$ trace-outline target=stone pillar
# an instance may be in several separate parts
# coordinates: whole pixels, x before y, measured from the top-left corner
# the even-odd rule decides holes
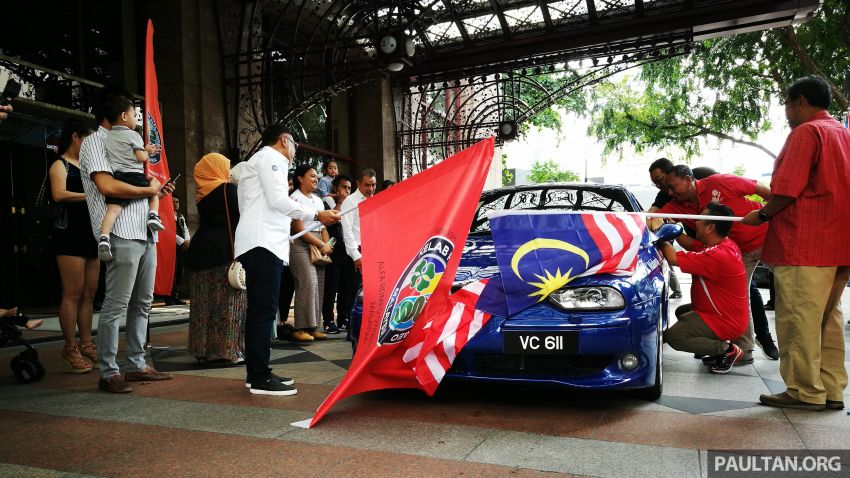
[[[198,218],[194,198],[196,190],[193,175],[194,166],[202,155],[211,152],[225,152],[228,147],[225,129],[222,63],[213,0],[183,0],[179,2],[168,0],[151,0],[143,4],[154,25],[154,50],[159,86],[159,96],[163,118],[163,134],[171,175],[183,174],[177,184],[176,193],[183,205],[181,209],[192,231],[197,230]]]
[[[357,86],[351,93],[349,116],[351,151],[352,156],[358,160],[357,170],[368,168],[375,169],[379,186],[384,179],[397,180],[395,123],[390,82],[385,79]],[[358,171],[352,171],[353,177],[357,177]]]

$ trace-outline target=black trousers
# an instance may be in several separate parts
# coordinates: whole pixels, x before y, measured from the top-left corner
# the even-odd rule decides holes
[[[350,320],[351,311],[356,295],[357,289],[356,278],[357,274],[354,268],[354,264],[350,257],[346,256],[341,258],[333,257],[333,263],[325,266],[325,275],[324,294],[322,308],[323,324],[328,325],[335,321],[338,326]],[[336,321],[334,317],[333,306],[336,301]]]
[[[288,318],[295,290],[295,283],[289,266],[284,266],[282,270],[279,297],[279,316],[280,323],[285,323]]]
[[[269,366],[271,333],[278,307],[283,263],[280,259],[267,249],[260,247],[256,247],[238,257],[246,272],[247,296],[247,307],[245,325],[245,356],[247,381],[253,384],[263,381],[270,376],[271,370]]]
[[[184,251],[178,245],[175,255],[175,268],[172,288],[171,291],[171,297],[175,300],[179,300],[179,287],[182,281],[183,271],[184,255]]]
[[[770,332],[768,320],[766,314],[762,297],[754,281],[751,281],[749,295],[750,293],[750,306],[753,319],[753,330],[756,339],[765,339],[770,336]]]

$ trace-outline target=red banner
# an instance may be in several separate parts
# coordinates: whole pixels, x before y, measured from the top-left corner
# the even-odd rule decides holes
[[[452,308],[449,296],[455,274],[494,153],[494,139],[490,137],[462,151],[440,163],[362,202],[359,207],[363,261],[363,314],[357,351],[346,375],[318,409],[309,426],[314,426],[337,401],[357,393],[384,388],[419,388],[432,395],[436,388],[432,375],[416,373],[416,364],[423,364],[424,357],[411,357],[411,349],[429,352],[417,344],[435,344],[432,325],[446,323]]]
[[[153,43],[154,27],[149,19],[147,28],[145,58],[145,98],[144,119],[146,143],[160,145],[161,151],[157,154],[151,155],[147,167],[149,176],[156,177],[163,185],[170,177],[162,133],[162,122],[158,99],[158,84],[154,62]],[[154,293],[158,295],[170,295],[172,288],[176,250],[176,229],[172,199],[171,196],[164,196],[159,203],[159,214],[166,229],[158,233],[157,254],[157,265],[154,289]]]

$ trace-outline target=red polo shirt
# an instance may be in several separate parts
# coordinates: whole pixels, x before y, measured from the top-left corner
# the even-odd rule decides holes
[[[813,119],[794,128],[789,135],[783,148],[775,162],[771,186],[772,194],[795,198],[794,202],[779,212],[771,219],[762,257],[765,262],[775,265],[820,266],[843,266],[850,265],[850,175],[850,130],[843,127],[825,111],[820,111]]]
[[[749,303],[747,278],[740,251],[737,245],[727,237],[715,246],[703,248],[699,251],[680,251],[676,253],[678,265],[682,271],[693,275],[691,294],[693,309],[721,340],[730,340],[741,336],[749,323]]]
[[[698,205],[691,203],[679,203],[674,200],[669,202],[659,210],[660,213],[683,214],[700,214],[710,202],[720,203],[730,208],[735,216],[742,217],[751,211],[761,209],[763,205],[745,197],[755,193],[757,181],[733,175],[721,174],[716,174],[694,182],[697,191]],[[735,223],[730,231],[728,237],[737,244],[742,252],[747,253],[758,249],[763,246],[768,228],[766,223],[756,227]],[[695,229],[695,220],[681,220],[688,228]]]

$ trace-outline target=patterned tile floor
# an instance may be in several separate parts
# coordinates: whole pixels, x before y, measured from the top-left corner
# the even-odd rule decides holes
[[[640,476],[706,477],[707,449],[850,450],[850,416],[847,411],[808,412],[768,408],[757,404],[758,394],[783,390],[777,364],[756,353],[755,364],[737,367],[727,376],[710,375],[691,355],[665,349],[665,394],[655,403],[612,395],[579,393],[551,389],[444,383],[433,398],[412,390],[377,391],[345,399],[316,429],[306,430],[289,425],[309,417],[344,374],[350,360],[350,344],[340,339],[303,346],[281,342],[272,345],[272,363],[277,372],[295,377],[300,392],[294,397],[251,396],[244,387],[244,367],[200,364],[186,353],[187,325],[173,325],[153,329],[153,342],[171,349],[150,352],[157,369],[176,373],[174,381],[135,384],[133,393],[119,396],[97,392],[97,374],[62,375],[58,354],[62,344],[54,342],[37,345],[49,373],[39,384],[17,385],[8,372],[9,361],[21,347],[0,349],[0,476],[524,476],[558,474],[613,477]],[[850,298],[845,295],[845,311],[850,312]]]

